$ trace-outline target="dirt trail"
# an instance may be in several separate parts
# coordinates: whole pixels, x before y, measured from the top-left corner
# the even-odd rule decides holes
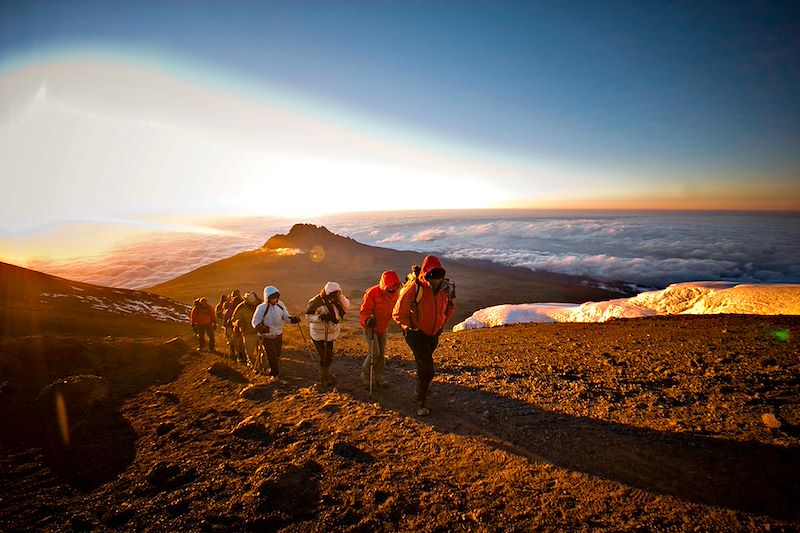
[[[181,359],[182,370],[175,380],[151,386],[127,399],[109,416],[126,421],[135,454],[111,476],[92,486],[79,486],[50,469],[34,449],[17,449],[5,459],[0,508],[0,529],[41,528],[60,530],[103,528],[223,531],[258,530],[316,531],[555,530],[794,531],[800,529],[800,443],[798,432],[800,363],[795,342],[775,342],[767,333],[778,328],[798,329],[799,318],[730,317],[713,319],[669,319],[601,325],[524,326],[463,334],[444,334],[436,355],[438,376],[432,386],[430,417],[413,415],[414,365],[400,335],[390,338],[386,375],[391,385],[373,401],[359,376],[366,345],[356,334],[339,339],[333,369],[339,383],[330,389],[316,386],[317,371],[299,337],[288,335],[280,379],[257,375],[216,355],[189,353]],[[768,429],[759,418],[767,410],[783,423],[780,429]],[[71,455],[70,462],[102,460],[103,454]],[[109,427],[107,446],[116,445]]]

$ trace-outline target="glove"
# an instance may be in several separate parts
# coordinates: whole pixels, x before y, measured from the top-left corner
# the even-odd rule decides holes
[[[333,317],[332,316],[332,315],[328,313],[324,313],[319,315],[320,320],[325,321],[331,321]]]
[[[270,328],[264,324],[258,324],[255,329],[257,333],[262,334],[269,334],[270,332]]]
[[[334,317],[332,318],[331,318],[330,322],[332,322],[334,324],[338,324],[339,322],[339,320]]]
[[[365,326],[368,328],[373,328],[376,326],[377,320],[375,316],[371,315],[365,322]]]
[[[300,317],[296,316],[290,316],[290,323],[295,324],[297,324],[301,322],[301,321]]]

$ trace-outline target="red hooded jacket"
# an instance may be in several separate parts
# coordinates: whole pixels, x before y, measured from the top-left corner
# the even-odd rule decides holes
[[[376,318],[376,324],[373,330],[377,333],[384,333],[388,328],[392,314],[393,309],[398,298],[399,292],[390,293],[385,290],[394,285],[400,284],[401,280],[396,272],[391,270],[382,272],[379,284],[369,288],[365,291],[360,308],[360,323],[362,327],[366,328],[366,320],[373,314]]]
[[[432,336],[439,332],[455,310],[455,305],[453,301],[448,299],[446,291],[441,288],[435,293],[426,278],[427,273],[435,269],[443,269],[439,260],[435,256],[429,255],[424,258],[421,266],[421,270],[416,283],[408,283],[401,289],[399,297],[393,311],[393,319],[405,329],[417,328],[427,335]],[[416,297],[417,292],[416,285],[420,286],[421,295],[417,305],[416,318],[412,321],[412,305]]]
[[[190,321],[192,326],[205,326],[212,325],[216,326],[216,320],[213,308],[208,304],[199,303],[201,304],[193,306],[190,312]]]

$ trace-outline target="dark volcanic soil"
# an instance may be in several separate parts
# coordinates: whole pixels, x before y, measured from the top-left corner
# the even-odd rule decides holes
[[[67,449],[30,417],[19,417],[10,429],[8,414],[24,412],[25,390],[14,386],[17,375],[6,370],[0,464],[0,530],[148,530],[427,531],[440,530],[775,531],[800,529],[800,361],[797,338],[800,317],[717,316],[616,321],[604,324],[537,324],[444,334],[435,356],[438,374],[432,387],[431,417],[413,416],[414,363],[399,334],[389,340],[387,371],[390,386],[372,401],[358,376],[366,344],[353,332],[339,340],[333,369],[340,381],[334,389],[315,386],[316,370],[296,329],[288,330],[282,375],[278,380],[257,375],[216,355],[141,345],[136,353],[163,362],[167,370],[140,372],[126,384],[123,372],[109,372],[117,352],[112,345],[95,373],[110,373],[111,397],[73,425],[71,446]],[[3,364],[20,351],[19,341],[3,341]]]

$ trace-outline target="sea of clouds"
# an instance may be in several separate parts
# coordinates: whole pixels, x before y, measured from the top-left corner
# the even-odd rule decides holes
[[[420,217],[396,223],[378,223],[368,228],[359,220],[347,221],[337,229],[359,241],[380,246],[421,251],[442,251],[446,257],[485,259],[514,266],[632,283],[644,288],[662,288],[672,283],[695,280],[718,280],[740,282],[800,283],[800,215],[765,213],[581,213],[470,215],[448,219]]]
[[[73,280],[110,287],[137,289],[147,288],[172,279],[207,264],[230,257],[236,254],[261,247],[268,238],[276,233],[286,233],[291,226],[291,222],[270,218],[248,218],[213,221],[208,224],[209,232],[160,231],[142,235],[110,248],[106,253],[89,257],[76,257],[65,260],[40,259],[29,262],[23,266]]]
[[[259,247],[274,233],[287,233],[294,222],[314,223],[367,244],[403,250],[441,253],[443,257],[484,259],[515,266],[633,284],[642,289],[660,289],[677,282],[707,280],[743,283],[800,283],[800,213],[733,213],[531,212],[473,211],[465,212],[352,214],[291,220],[268,218],[248,218],[213,222],[214,234],[158,233],[117,246],[101,257],[73,259],[66,263],[39,261],[24,266],[86,282],[125,288],[145,288],[173,278],[208,263]]]

